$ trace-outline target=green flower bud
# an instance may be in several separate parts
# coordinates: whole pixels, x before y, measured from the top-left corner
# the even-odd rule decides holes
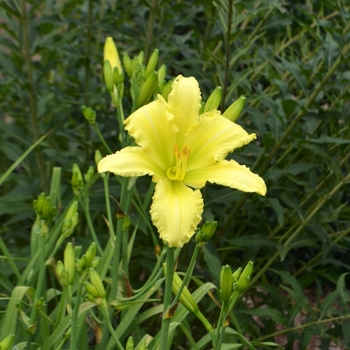
[[[202,228],[198,229],[195,237],[196,241],[197,244],[201,244],[207,242],[212,236],[215,232],[217,227],[217,222],[215,221],[207,221],[203,224]]]
[[[77,212],[78,206],[78,202],[74,201],[68,210],[65,217],[63,224],[61,234],[67,237],[68,237],[73,233],[74,229],[78,222],[79,216]]]
[[[60,260],[59,260],[56,265],[56,272],[58,277],[60,278],[62,277],[62,273],[64,269],[64,266],[62,261]]]
[[[73,164],[72,171],[72,177],[71,182],[73,191],[75,196],[78,196],[81,189],[83,188],[84,184],[83,177],[79,167],[77,164]]]
[[[93,241],[87,250],[85,255],[86,259],[85,264],[86,268],[90,267],[90,266],[92,262],[95,257],[96,253],[96,243],[94,242]]]
[[[240,267],[232,274],[232,278],[234,283],[237,282],[241,274],[242,270],[242,268]]]
[[[143,65],[144,59],[144,52],[142,51],[140,51],[139,55],[136,57],[136,61],[140,66]]]
[[[158,62],[159,50],[157,49],[155,49],[152,54],[148,62],[145,72],[144,76],[145,80],[155,71]]]
[[[0,342],[0,350],[8,350],[12,349],[12,347],[15,337],[15,335],[11,333]]]
[[[83,266],[82,259],[75,258],[75,267],[78,272],[81,272],[83,270]]]
[[[89,166],[88,171],[84,174],[84,178],[87,183],[93,176],[94,174],[94,168],[91,166]]]
[[[147,346],[146,341],[145,339],[142,339],[139,343],[137,347],[137,350],[147,350]]]
[[[104,78],[107,91],[111,92],[114,90],[114,86],[113,73],[111,65],[109,61],[107,59],[105,62],[104,60],[103,66]]]
[[[101,159],[102,159],[102,155],[100,151],[98,150],[96,150],[95,153],[94,158],[96,166],[97,166]]]
[[[132,336],[129,336],[128,340],[126,344],[126,350],[134,350],[134,341]]]
[[[250,281],[250,277],[253,271],[253,267],[254,265],[253,261],[249,261],[248,263],[241,274],[237,283],[237,288],[242,292],[243,292],[249,287]]]
[[[72,284],[74,283],[75,271],[75,261],[74,250],[72,244],[73,243],[68,243],[65,249],[64,254],[64,267],[65,269],[68,273],[68,284]]]
[[[233,291],[232,271],[231,266],[227,265],[222,267],[220,275],[221,298],[224,303],[226,303],[229,301]]]
[[[84,106],[81,107],[84,116],[87,121],[91,124],[94,125],[96,120],[96,112],[91,109],[91,108]]]
[[[95,287],[99,294],[98,296],[102,298],[105,298],[106,296],[106,292],[100,277],[99,275],[94,269],[90,268],[89,271],[89,277],[92,284]]]
[[[158,83],[159,85],[163,83],[166,73],[166,65],[164,64],[162,64],[160,68],[158,70]]]
[[[197,304],[192,295],[186,286],[184,286],[184,287],[181,294],[179,298],[180,301],[184,306],[187,310],[195,314],[199,311],[198,305]],[[179,276],[176,272],[174,272],[173,277],[172,290],[175,295],[179,292],[182,282],[181,278]],[[163,269],[166,276],[166,264],[163,264]]]
[[[99,257],[95,257],[92,262],[90,267],[94,268],[95,269],[99,264],[101,260],[101,258]]]
[[[123,56],[123,63],[128,76],[131,78],[133,74],[134,68],[133,69],[133,64],[128,54],[126,53],[124,53]]]
[[[153,96],[156,92],[158,88],[158,77],[156,72],[153,72],[148,78],[142,86],[136,103],[136,108],[139,108],[144,105],[148,103],[149,103]]]
[[[35,306],[37,310],[38,308],[38,310],[42,308],[44,306],[45,302],[44,298],[42,297],[41,297],[36,301]],[[1,346],[0,349],[1,350]]]
[[[83,283],[83,284],[87,292],[91,297],[95,298],[99,297],[99,293],[97,289],[90,283],[86,281],[84,282]],[[91,301],[93,301],[92,299]]]
[[[214,110],[218,108],[221,102],[222,94],[222,88],[219,86],[217,86],[213,91],[206,102],[204,106],[204,110],[203,111],[204,113],[207,112]]]
[[[172,89],[172,87],[174,80],[171,80],[167,82],[163,87],[161,94],[166,101],[168,97],[168,96],[170,93]]]
[[[223,118],[224,117],[234,122],[237,120],[240,114],[244,107],[246,98],[244,96],[240,96],[234,103],[229,106],[223,114]]]
[[[109,61],[111,68],[111,72],[113,72],[115,68],[117,68],[120,75],[122,72],[122,68],[117,49],[112,37],[107,37],[105,41],[104,50],[104,62]]]

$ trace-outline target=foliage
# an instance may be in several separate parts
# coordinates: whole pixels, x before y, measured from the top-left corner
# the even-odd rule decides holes
[[[0,342],[10,331],[8,322],[17,320],[18,333],[14,342],[22,349],[31,342],[34,349],[45,342],[47,348],[69,339],[68,329],[50,323],[65,319],[62,289],[54,269],[70,238],[56,246],[66,214],[74,200],[79,201],[79,221],[74,231],[75,257],[79,257],[95,240],[101,261],[98,268],[110,294],[108,243],[111,234],[104,221],[106,211],[128,219],[128,254],[125,249],[119,295],[126,297],[131,286],[136,294],[151,275],[157,260],[153,250],[159,243],[147,211],[150,199],[150,179],[137,179],[127,212],[120,212],[122,181],[111,176],[109,192],[113,197],[110,210],[106,209],[105,180],[96,174],[83,182],[78,195],[74,195],[71,187],[72,167],[76,162],[84,174],[93,165],[95,150],[108,154],[99,136],[98,131],[113,151],[121,148],[120,131],[109,96],[103,84],[102,52],[105,36],[113,36],[121,56],[126,52],[133,58],[143,49],[146,64],[155,47],[159,49],[159,63],[167,66],[167,81],[179,74],[194,76],[200,83],[204,102],[217,84],[223,87],[222,112],[241,95],[247,96],[245,108],[238,122],[248,131],[257,133],[257,141],[230,155],[240,163],[246,164],[266,180],[268,192],[265,198],[213,185],[202,190],[206,205],[202,220],[217,220],[218,231],[199,254],[190,288],[203,313],[214,323],[220,311],[216,304],[218,297],[211,282],[218,286],[221,266],[228,264],[235,269],[253,260],[255,265],[251,288],[237,305],[230,317],[231,328],[226,333],[225,343],[239,343],[249,348],[273,346],[268,342],[279,341],[286,350],[298,343],[304,349],[318,336],[324,350],[332,342],[342,347],[350,346],[349,331],[348,252],[349,248],[349,159],[350,155],[349,100],[350,7],[345,0],[284,1],[181,1],[163,0],[141,1],[81,1],[7,0],[0,3],[1,48],[0,63],[1,158],[0,195],[0,243],[1,257]],[[129,323],[118,328],[121,342],[125,344],[129,334],[133,334],[136,344],[159,327],[161,309],[158,301],[145,302],[148,298],[160,299],[162,291],[157,281],[154,291],[122,314]],[[50,225],[44,255],[39,255],[39,243],[31,232],[35,219],[32,202],[42,192],[50,196],[58,212]],[[202,325],[192,316],[178,327],[186,310],[182,309],[174,322],[174,349],[189,348],[191,332],[196,343],[205,332]],[[87,324],[81,316],[78,321],[82,330],[77,336],[81,345],[99,340],[100,320],[94,304],[87,301],[79,313],[89,315]],[[193,253],[193,243],[184,247],[178,262],[179,270],[185,271]],[[82,104],[96,111],[98,133],[82,115]],[[34,305],[40,272],[46,276],[42,288],[45,304],[40,308]],[[127,81],[124,90],[124,111],[131,111],[133,103]],[[36,321],[40,326],[31,337],[23,335]],[[108,221],[118,225],[114,214]]]

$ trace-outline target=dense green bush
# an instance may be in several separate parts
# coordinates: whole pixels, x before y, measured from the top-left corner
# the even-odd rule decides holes
[[[4,327],[5,315],[9,310],[9,297],[16,286],[36,287],[34,280],[24,281],[19,278],[32,258],[31,228],[36,217],[31,203],[42,192],[55,197],[60,219],[74,197],[71,187],[72,165],[76,162],[84,173],[94,164],[95,150],[108,154],[95,130],[83,116],[80,106],[84,105],[96,111],[98,128],[112,151],[121,149],[118,124],[103,82],[103,45],[106,35],[114,38],[121,56],[126,52],[133,58],[143,49],[146,63],[155,48],[159,48],[159,63],[167,66],[167,81],[178,75],[193,76],[200,82],[204,102],[216,85],[223,87],[222,112],[242,94],[248,99],[238,123],[259,138],[230,156],[264,178],[268,189],[266,197],[243,193],[224,187],[209,185],[202,191],[206,203],[203,220],[218,220],[218,229],[214,237],[201,251],[195,269],[196,283],[219,282],[221,265],[228,264],[237,269],[251,259],[256,263],[251,288],[233,311],[230,321],[234,328],[250,340],[279,342],[283,348],[292,349],[297,342],[302,349],[319,339],[321,349],[328,349],[332,341],[341,348],[350,347],[349,294],[347,284],[350,219],[349,200],[350,130],[349,126],[350,74],[350,7],[346,0],[290,1],[179,1],[163,0],[141,1],[43,1],[6,0],[0,3],[0,112],[1,140],[0,212],[1,218],[0,233],[1,267],[0,329]],[[129,267],[125,273],[133,288],[140,287],[152,271],[155,260],[153,251],[158,238],[149,226],[149,217],[139,223],[140,203],[148,203],[150,179],[140,178],[128,214],[131,221],[130,236],[135,226],[138,230]],[[74,233],[74,242],[85,250],[92,241],[88,211],[93,220],[100,247],[104,247],[110,237],[104,221],[105,205],[102,180],[96,175],[89,191],[90,203],[80,203],[80,219]],[[31,313],[32,293],[18,310],[18,328],[25,334],[25,316]],[[112,212],[117,212],[120,193],[120,182],[111,176]],[[137,340],[158,325],[159,319],[151,317],[134,335]],[[185,270],[193,250],[193,242],[184,247],[178,265]],[[218,311],[214,303],[201,301],[201,309],[215,322]],[[47,267],[47,288],[60,288],[51,265]],[[47,330],[34,334],[29,342],[41,344],[52,325],[47,325]],[[182,332],[174,341],[174,349],[190,348]],[[131,112],[132,104],[127,81],[124,90],[124,109]],[[62,168],[58,187],[51,183],[53,167]],[[184,326],[195,334],[200,327],[191,317]],[[235,334],[229,334],[227,342],[247,344]],[[47,316],[55,309],[54,297],[47,305]],[[51,264],[62,258],[63,245],[57,252]],[[80,335],[83,342],[94,338],[91,329],[88,335]],[[16,335],[17,342],[27,341],[27,336]],[[60,188],[60,193],[52,194],[52,188]],[[0,332],[0,340],[7,335]]]

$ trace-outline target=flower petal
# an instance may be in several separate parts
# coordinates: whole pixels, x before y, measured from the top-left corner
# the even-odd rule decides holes
[[[98,164],[98,172],[104,172],[109,171],[115,174],[123,176],[142,176],[147,174],[154,176],[154,182],[165,176],[165,172],[150,158],[145,153],[141,147],[127,147],[115,153],[116,154],[109,155],[101,159],[101,160]]]
[[[186,173],[184,183],[189,186],[196,188],[200,188],[205,185],[206,181],[234,188],[246,192],[255,192],[261,195],[266,195],[266,186],[263,179],[250,171],[250,169],[243,165],[239,165],[236,161],[232,160],[228,161],[225,160],[203,169],[197,169]]]
[[[201,95],[198,83],[196,79],[192,77],[186,78],[180,75],[175,80],[172,86],[172,90],[168,97],[168,102],[171,111],[175,118],[175,123],[179,130],[177,143],[180,150],[183,146],[183,137],[191,126],[195,125],[199,120],[199,111],[201,107],[200,100],[201,102]]]
[[[199,123],[190,129],[186,138],[186,144],[190,151],[191,152],[187,163],[187,171],[205,167],[214,164],[218,161],[222,161],[227,155],[230,152],[237,148],[241,147],[257,137],[254,133],[250,135],[240,126],[221,116],[219,111],[214,110],[201,115]]]
[[[174,117],[171,113],[167,103],[162,96],[158,95],[158,100],[150,103],[140,108],[127,118],[124,123],[127,124],[125,128],[131,136],[135,139],[136,143],[144,149],[145,153],[159,165],[162,169],[166,169],[172,165],[174,147],[178,130],[174,121]]]
[[[201,193],[198,189],[194,191],[179,181],[173,181],[166,179],[158,182],[156,186],[152,205],[150,211],[153,224],[157,227],[161,238],[171,247],[181,247],[190,240],[194,233],[197,226],[201,219],[201,215],[203,211],[203,201]]]

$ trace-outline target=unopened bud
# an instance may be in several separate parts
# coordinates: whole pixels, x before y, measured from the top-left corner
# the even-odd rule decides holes
[[[149,60],[145,71],[144,78],[147,79],[155,70],[158,62],[159,50],[157,49],[155,49],[152,54]]]
[[[96,112],[91,109],[91,108],[84,106],[81,107],[84,116],[87,121],[91,124],[94,125],[96,120]]]
[[[126,350],[134,350],[134,341],[132,336],[129,336],[128,340],[126,344]]]
[[[163,87],[161,94],[166,101],[168,97],[168,96],[170,93],[172,89],[172,87],[174,80],[171,80],[167,82]]]
[[[87,173],[84,174],[84,178],[86,182],[90,181],[91,177],[92,178],[94,174],[94,168],[91,166],[89,166]]]
[[[113,72],[115,67],[118,69],[120,75],[122,73],[122,69],[121,64],[118,53],[117,48],[113,40],[113,38],[109,37],[107,37],[105,41],[104,50],[104,62],[109,61],[111,68],[111,72]]]
[[[240,267],[232,274],[232,278],[234,283],[237,282],[241,274],[242,270],[242,268]]]
[[[145,339],[142,339],[139,343],[137,347],[137,350],[147,350],[147,346],[146,341]]]
[[[90,266],[92,262],[95,257],[96,253],[96,243],[94,242],[92,242],[86,252],[85,257],[86,257],[85,264],[86,268],[90,267]]]
[[[104,298],[106,297],[106,292],[100,277],[99,275],[94,269],[90,268],[89,271],[89,277],[92,285],[95,287],[99,294],[99,297]]]
[[[68,284],[72,284],[74,283],[75,271],[75,261],[74,250],[71,242],[67,244],[67,245],[64,252],[64,266],[65,270],[68,272]]]
[[[107,60],[108,61],[104,61],[103,66],[104,78],[107,91],[111,92],[114,90],[114,86],[113,73],[111,65],[109,61]]]
[[[12,347],[15,337],[15,335],[11,333],[0,342],[0,350],[8,350],[12,349]]]
[[[99,264],[101,260],[101,257],[95,257],[92,262],[90,266],[92,268],[96,269],[96,268]]]
[[[232,271],[231,266],[227,265],[221,268],[220,279],[221,294],[221,298],[224,303],[226,303],[229,301],[233,291]]]
[[[62,276],[62,271],[64,270],[64,266],[62,261],[60,260],[59,260],[56,265],[56,272],[58,277],[61,278]]]
[[[142,85],[136,104],[136,108],[138,108],[148,103],[156,92],[158,88],[158,77],[156,72],[153,72],[147,79],[143,85]]]
[[[204,106],[204,110],[203,111],[204,113],[207,112],[214,110],[218,108],[221,102],[222,94],[222,88],[219,86],[217,86],[213,91],[206,102]]]
[[[242,292],[243,292],[247,289],[248,289],[250,282],[250,277],[253,271],[253,267],[254,265],[253,261],[249,261],[248,263],[241,274],[237,283],[237,288]]]
[[[206,221],[203,225],[197,232],[195,237],[196,241],[197,244],[201,244],[207,242],[212,236],[215,232],[217,227],[217,222],[215,221]]]
[[[83,177],[79,167],[77,164],[73,164],[72,171],[72,178],[71,182],[73,191],[75,196],[78,196],[81,189],[83,188],[84,184]]]
[[[102,159],[102,155],[100,151],[98,150],[96,150],[95,153],[94,158],[96,166],[97,166],[101,159]]]
[[[246,99],[244,96],[240,96],[234,103],[229,106],[223,114],[223,118],[224,117],[234,122],[237,120],[244,107]]]
[[[97,289],[98,288],[96,288],[90,283],[86,281],[84,282],[83,283],[83,284],[87,292],[91,297],[95,298],[99,297],[99,293]],[[91,301],[93,301],[92,299]]]
[[[133,65],[131,60],[128,54],[126,53],[124,53],[123,56],[123,63],[128,76],[131,78],[133,73]]]

